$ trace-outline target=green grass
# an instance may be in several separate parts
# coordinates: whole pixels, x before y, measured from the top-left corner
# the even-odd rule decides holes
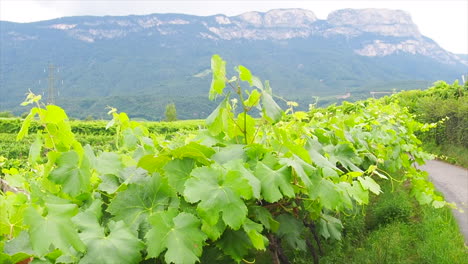
[[[319,263],[376,263],[415,264],[419,263],[438,264],[468,263],[468,248],[464,245],[464,241],[457,224],[449,208],[436,209],[428,206],[420,206],[409,194],[407,186],[400,185],[393,193],[388,182],[383,184],[384,193],[374,199],[368,207],[364,209],[365,215],[346,216],[343,223],[345,227],[343,241],[325,243],[326,252]]]
[[[455,145],[449,144],[437,145],[433,143],[425,143],[424,146],[425,150],[436,155],[438,159],[457,165],[461,166],[468,169],[468,149],[462,146]]]

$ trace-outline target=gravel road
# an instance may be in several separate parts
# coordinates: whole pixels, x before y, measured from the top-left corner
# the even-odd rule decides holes
[[[429,161],[424,165],[419,168],[426,171],[427,171],[431,180],[439,191],[443,193],[447,202],[455,202],[458,208],[464,211],[463,213],[458,210],[453,210],[454,215],[459,223],[460,229],[465,238],[465,244],[468,244],[468,170],[463,168],[439,161],[433,160],[434,161]]]

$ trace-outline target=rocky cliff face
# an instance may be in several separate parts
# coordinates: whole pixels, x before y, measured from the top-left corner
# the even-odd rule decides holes
[[[385,36],[404,37],[410,37],[419,38],[421,35],[416,25],[412,21],[410,15],[406,12],[399,10],[377,9],[362,9],[358,10],[352,9],[337,10],[329,14],[327,21],[332,26],[329,31],[333,32],[338,28],[342,29],[346,28],[350,30],[355,30],[355,32],[364,32],[373,33]],[[339,31],[337,34],[341,34]]]

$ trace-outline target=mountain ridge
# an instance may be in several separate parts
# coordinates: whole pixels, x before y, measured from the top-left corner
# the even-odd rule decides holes
[[[441,48],[433,40],[420,34],[408,13],[399,10],[377,9],[347,9],[334,11],[324,20],[318,19],[312,11],[303,9],[275,9],[267,12],[249,12],[235,16],[216,15],[208,16],[197,16],[182,14],[160,14],[121,16],[91,16],[69,17],[31,23],[16,23],[0,21],[0,63],[1,69],[0,92],[10,96],[0,98],[0,110],[9,109],[19,112],[17,106],[28,89],[39,93],[46,92],[46,73],[42,71],[50,61],[62,70],[57,79],[65,83],[57,86],[63,104],[90,100],[105,102],[105,98],[119,102],[114,107],[126,108],[133,100],[145,106],[140,97],[145,94],[147,98],[162,98],[157,104],[176,101],[179,94],[189,97],[205,96],[210,80],[209,61],[212,54],[217,53],[224,57],[230,65],[243,64],[262,79],[270,79],[277,94],[293,99],[302,99],[306,107],[314,96],[333,96],[349,92],[364,97],[365,87],[404,82],[413,83],[429,83],[438,79],[453,80],[461,75],[468,64],[466,60]],[[163,105],[157,109],[150,107],[139,112],[148,113],[144,118],[151,118],[151,113],[160,118],[163,112]],[[198,117],[203,117],[210,111],[192,105]],[[77,111],[86,115],[91,107],[86,102]],[[179,111],[183,117],[191,117],[192,111]],[[185,106],[189,100],[184,100]]]

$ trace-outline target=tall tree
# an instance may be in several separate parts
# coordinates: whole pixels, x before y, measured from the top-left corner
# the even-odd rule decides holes
[[[170,121],[176,121],[177,119],[177,114],[176,107],[174,103],[169,103],[171,104],[166,105],[166,109],[165,114],[166,121],[172,122]]]

